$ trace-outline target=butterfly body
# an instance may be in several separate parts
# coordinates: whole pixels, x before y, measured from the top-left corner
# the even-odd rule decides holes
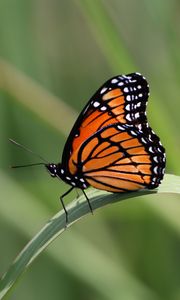
[[[77,175],[73,175],[63,168],[61,164],[59,163],[60,164],[49,163],[51,164],[46,164],[45,166],[52,177],[56,177],[62,180],[73,187],[79,188],[82,189],[86,189],[89,185],[87,181],[85,181],[85,180],[81,174],[80,169]]]
[[[126,75],[121,75],[114,77],[109,80],[94,94],[80,114],[71,131],[64,148],[61,164],[52,164],[46,165],[52,176],[60,178],[73,187],[77,187],[83,190],[90,185],[96,188],[112,192],[122,192],[133,191],[146,188],[156,188],[160,184],[164,174],[165,162],[165,150],[162,145],[159,138],[153,131],[147,122],[146,111],[146,107],[149,94],[149,86],[145,78],[140,73],[133,73]]]

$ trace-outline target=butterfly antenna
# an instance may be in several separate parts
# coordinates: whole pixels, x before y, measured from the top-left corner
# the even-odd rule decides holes
[[[27,165],[17,166],[12,166],[12,168],[16,168],[29,166],[40,165],[45,163],[45,164],[49,163],[48,161],[43,158],[43,157],[29,149],[30,148],[26,148],[24,145],[20,144],[14,140],[13,139],[9,139],[10,142],[15,145],[28,152],[41,159],[44,163],[36,163]]]
[[[44,165],[44,163],[33,163],[31,164],[21,165],[9,166],[12,168],[18,168],[27,167],[40,165]]]

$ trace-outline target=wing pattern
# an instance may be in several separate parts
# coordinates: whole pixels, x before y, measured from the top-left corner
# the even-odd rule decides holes
[[[68,168],[68,161],[69,157],[86,139],[99,130],[109,125],[117,123],[128,124],[134,124],[138,127],[140,123],[147,123],[146,112],[146,108],[149,92],[149,87],[145,78],[138,73],[133,73],[126,75],[120,75],[112,78],[105,83],[94,95],[89,101],[79,116],[73,127],[65,145],[63,153],[62,161],[64,165],[64,168]]]
[[[125,124],[125,125],[114,124],[100,130],[85,141],[77,155],[72,159],[72,164],[77,167],[87,182],[96,188],[102,189],[114,192],[120,192],[136,190],[144,188],[154,188],[158,186],[163,178],[165,163],[164,149],[161,144],[159,138],[153,133],[151,129],[146,127],[139,131],[134,125]]]
[[[166,160],[165,155],[165,150],[162,145],[159,138],[151,129],[147,121],[146,112],[146,108],[149,92],[149,87],[145,78],[138,73],[117,76],[107,81],[95,94],[87,104],[79,116],[68,138],[63,152],[62,163],[62,172],[68,175],[68,181],[71,177],[71,184],[85,189],[89,185],[101,189],[113,192],[119,192],[132,191],[145,188],[154,188],[158,186],[163,178]]]

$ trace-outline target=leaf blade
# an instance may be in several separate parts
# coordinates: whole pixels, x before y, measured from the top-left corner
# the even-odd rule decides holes
[[[64,211],[61,210],[51,219],[44,226],[25,247],[18,256],[7,272],[2,278],[0,282],[0,299],[3,299],[7,292],[11,289],[18,279],[25,271],[31,264],[35,259],[56,237],[65,231],[65,216]],[[180,193],[180,177],[173,175],[166,175],[164,180],[159,189],[155,190],[146,190],[137,192],[117,194],[113,194],[102,191],[91,189],[87,194],[91,200],[91,204],[94,210],[95,210],[108,204],[132,198],[155,194],[166,193]],[[84,216],[89,213],[89,208],[86,199],[82,196],[77,199],[73,201],[67,206],[69,218],[69,222],[68,227],[70,226]],[[172,182],[176,182],[173,185]]]

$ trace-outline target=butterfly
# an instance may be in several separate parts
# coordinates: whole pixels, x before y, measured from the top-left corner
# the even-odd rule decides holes
[[[145,78],[139,72],[126,75],[120,75],[112,78],[100,87],[89,101],[80,114],[73,127],[66,142],[62,156],[62,162],[57,164],[45,164],[52,177],[61,179],[71,186],[70,190],[61,197],[61,201],[67,216],[67,212],[62,198],[75,187],[79,188],[83,191],[90,186],[99,189],[111,192],[125,192],[134,191],[142,189],[151,189],[156,188],[160,184],[164,174],[166,161],[165,150],[161,143],[159,138],[149,126],[146,115],[146,109],[149,93],[149,86]],[[85,193],[90,209],[91,205]]]
[[[91,204],[84,190],[91,186],[97,189],[118,193],[136,191],[142,189],[153,189],[159,186],[163,178],[165,169],[166,159],[165,150],[159,138],[150,127],[147,120],[146,109],[149,93],[149,86],[145,78],[139,73],[133,73],[126,75],[119,75],[110,79],[102,85],[88,102],[80,114],[75,123],[64,146],[61,163],[45,163],[45,166],[52,177],[61,179],[72,187],[60,197],[61,202],[66,215],[66,224],[68,221],[68,213],[63,199],[73,188],[80,188],[84,194],[92,211]],[[32,153],[32,151],[11,140],[15,144],[24,148]]]

